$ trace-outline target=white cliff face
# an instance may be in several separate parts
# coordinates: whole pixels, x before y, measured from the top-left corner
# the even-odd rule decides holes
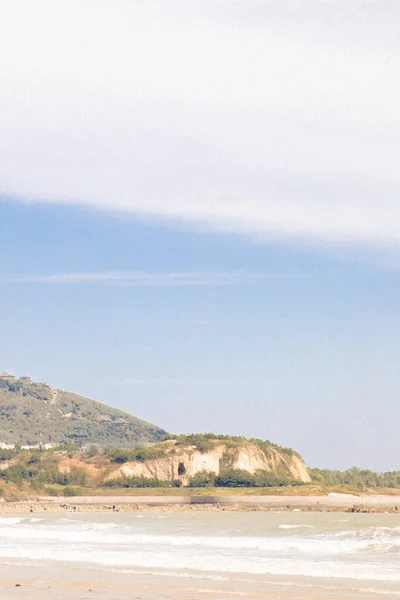
[[[261,449],[254,445],[245,445],[247,446],[232,448],[228,449],[227,454],[231,461],[229,465],[230,468],[236,470],[244,470],[253,474],[259,470],[270,471],[267,459]]]
[[[153,478],[170,481],[180,479],[183,483],[187,483],[194,475],[200,472],[212,472],[218,474],[220,470],[220,462],[226,446],[220,446],[207,453],[202,453],[198,451],[188,450],[184,450],[180,451],[175,454],[169,454],[165,457],[143,461],[128,462],[121,466],[118,470],[114,471],[109,475],[108,479],[116,478],[122,476],[131,476]]]
[[[251,444],[227,448],[226,444],[216,444],[212,450],[203,453],[193,448],[182,449],[171,446],[165,457],[142,461],[128,462],[108,474],[107,479],[114,479],[123,476],[153,478],[170,481],[179,479],[186,485],[192,477],[201,472],[211,472],[218,475],[223,468],[248,471],[253,474],[259,470],[275,473],[279,476],[285,475],[286,478],[308,483],[311,479],[304,463],[297,455],[290,456],[272,448],[268,458],[258,446]]]
[[[290,471],[293,476],[293,479],[297,479],[305,483],[311,482],[311,478],[309,473],[302,459],[295,455],[292,455],[291,462],[288,466]]]
[[[193,453],[190,457],[189,469],[195,474],[203,471],[208,472],[213,472],[218,474],[220,470],[220,462],[223,455],[225,451],[225,445],[221,445],[214,448],[212,452],[202,453],[197,451]]]

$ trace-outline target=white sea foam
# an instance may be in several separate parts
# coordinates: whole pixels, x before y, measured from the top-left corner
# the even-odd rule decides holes
[[[0,517],[0,525],[11,525],[19,523],[24,520],[22,519],[24,518],[14,517]]]
[[[296,551],[303,555],[323,553],[327,555],[339,555],[345,552],[354,552],[370,548],[372,544],[384,547],[400,544],[400,537],[385,536],[380,533],[371,533],[367,537],[361,534],[357,537],[352,531],[346,537],[336,536],[320,535],[312,537],[288,537],[280,536],[262,537],[220,536],[216,537],[184,535],[163,535],[110,530],[101,525],[84,529],[78,528],[51,528],[33,529],[26,525],[20,528],[1,526],[1,536],[9,540],[25,542],[31,540],[39,542],[51,542],[99,545],[104,549],[122,546],[131,547],[150,547],[172,548],[177,547],[222,550],[245,550],[279,552]]]
[[[279,529],[290,529],[307,528],[314,528],[314,526],[313,525],[301,524],[294,525],[292,524],[281,524],[283,525],[279,525]]]
[[[344,578],[393,582],[400,582],[400,572],[398,559],[400,548],[400,528],[392,515],[353,515],[345,522],[336,516],[319,514],[298,515],[258,513],[248,515],[244,513],[205,513],[193,515],[166,514],[162,515],[149,513],[142,515],[126,514],[97,516],[85,514],[65,516],[46,515],[40,518],[1,517],[0,522],[0,558],[11,560],[72,562],[82,565],[100,565],[105,568],[131,570],[144,568],[172,572],[203,573],[207,572],[285,575],[302,575],[314,577]]]

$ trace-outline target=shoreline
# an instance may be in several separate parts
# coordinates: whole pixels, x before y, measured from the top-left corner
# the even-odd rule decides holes
[[[175,511],[198,510],[210,511],[214,510],[233,511],[263,511],[276,510],[317,512],[315,511],[334,512],[380,513],[385,512],[400,513],[400,496],[388,496],[384,495],[368,496],[359,496],[347,494],[333,494],[324,496],[251,496],[241,495],[223,496],[144,496],[140,495],[124,496],[90,496],[58,497],[38,496],[34,499],[18,501],[0,501],[0,514],[6,514],[73,511],[86,512],[94,512],[152,510]]]

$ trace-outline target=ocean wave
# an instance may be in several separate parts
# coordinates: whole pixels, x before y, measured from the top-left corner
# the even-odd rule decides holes
[[[115,523],[82,523],[75,521],[47,523],[41,520],[14,518],[0,519],[1,545],[7,540],[8,544],[34,542],[39,544],[55,542],[65,544],[78,544],[89,545],[93,547],[100,546],[106,550],[113,547],[126,548],[192,548],[218,550],[242,550],[279,553],[284,554],[288,552],[304,555],[319,555],[330,556],[381,551],[395,552],[394,548],[400,546],[400,537],[398,528],[387,528],[383,527],[327,533],[315,533],[313,525],[303,524],[280,524],[277,529],[289,531],[287,535],[250,536],[230,535],[207,536],[203,535],[191,535],[176,533],[164,534],[137,532],[132,525],[119,525]],[[307,535],[295,533],[302,530],[311,530]]]
[[[134,515],[121,515],[117,517],[90,517],[82,515],[64,516],[44,515],[43,519],[35,518],[5,517],[0,520],[0,556],[3,560],[32,561],[53,561],[86,566],[97,565],[114,570],[149,569],[183,572],[188,569],[199,572],[240,573],[339,578],[399,582],[398,554],[400,550],[400,527],[376,526],[362,527],[359,521],[350,519],[353,529],[340,527],[331,515],[325,519],[320,514],[306,523],[303,515],[295,522],[285,513],[272,526],[268,516],[260,518],[257,535],[244,534],[251,526],[255,532],[254,522],[257,516],[231,515],[216,521],[216,515],[202,516],[201,522],[184,515],[181,521],[175,516],[160,522],[158,516],[148,516],[138,523]],[[359,529],[354,527],[359,522]]]

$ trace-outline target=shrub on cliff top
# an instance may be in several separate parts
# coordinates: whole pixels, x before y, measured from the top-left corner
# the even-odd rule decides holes
[[[136,448],[112,448],[107,450],[106,454],[110,459],[112,461],[118,463],[122,463],[134,461],[142,461],[154,459],[158,458],[162,458],[165,454],[166,449],[162,448],[144,447],[138,447]]]

